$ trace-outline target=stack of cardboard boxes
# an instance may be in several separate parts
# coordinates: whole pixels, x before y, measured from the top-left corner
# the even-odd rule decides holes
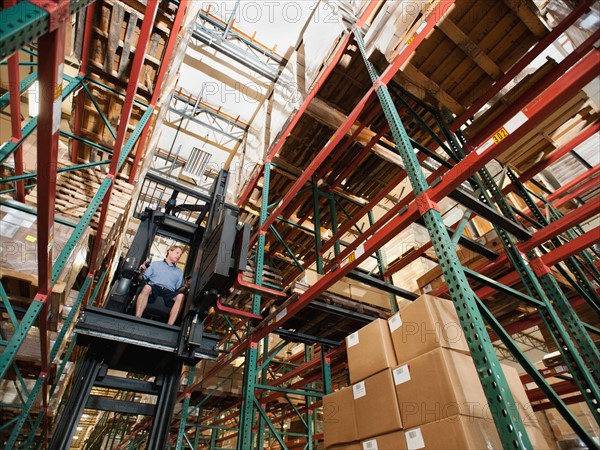
[[[351,335],[346,340],[351,386],[324,397],[324,436],[326,448],[338,450],[389,450],[431,448],[458,449],[502,448],[492,416],[464,335],[451,301],[424,295],[387,321],[378,319]],[[526,411],[527,397],[515,369],[505,366],[504,370],[517,404],[513,413]],[[524,418],[534,448],[548,448],[532,414]]]

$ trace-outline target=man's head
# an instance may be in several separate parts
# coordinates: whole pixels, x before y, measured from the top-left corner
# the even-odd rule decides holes
[[[180,245],[173,245],[167,250],[167,254],[166,259],[169,264],[177,264],[183,252],[183,247]]]

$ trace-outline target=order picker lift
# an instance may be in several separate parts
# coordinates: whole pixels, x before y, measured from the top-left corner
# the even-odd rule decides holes
[[[146,449],[157,450],[165,448],[183,364],[195,365],[200,359],[217,359],[218,336],[204,332],[203,321],[210,308],[219,304],[219,296],[229,291],[246,265],[250,227],[238,225],[239,209],[225,201],[228,172],[221,170],[202,206],[176,205],[177,189],[168,201],[164,212],[148,209],[143,213],[137,233],[127,254],[118,267],[113,284],[103,308],[86,307],[75,327],[76,343],[85,348],[85,355],[79,362],[75,372],[71,391],[60,416],[50,442],[50,450],[68,449],[84,409],[88,408],[134,415],[153,416]],[[161,301],[150,302],[142,318],[134,317],[131,311],[132,300],[142,286],[138,268],[148,258],[153,239],[158,235],[167,236],[190,247],[184,274],[193,277],[178,327],[165,324],[169,311]],[[93,387],[124,391],[132,398],[137,394],[149,394],[157,397],[156,403],[146,403],[91,395]],[[179,210],[193,208],[201,213],[194,224],[173,215]],[[108,373],[109,369],[134,375],[138,378],[116,376]]]

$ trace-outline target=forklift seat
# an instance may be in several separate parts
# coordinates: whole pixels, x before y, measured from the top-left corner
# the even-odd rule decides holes
[[[152,291],[148,297],[148,302],[143,314],[142,317],[162,322],[167,324],[172,305],[167,306],[167,302],[164,298],[160,297],[156,297]],[[147,282],[142,282],[136,295],[136,300],[143,287],[147,285]],[[133,309],[133,313],[135,313],[135,306]]]

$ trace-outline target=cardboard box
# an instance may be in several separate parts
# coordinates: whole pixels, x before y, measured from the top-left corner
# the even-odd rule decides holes
[[[555,437],[553,433],[547,417],[545,410],[535,411],[536,418],[539,424],[539,428],[538,429],[542,434],[547,444],[549,449],[554,450],[558,450],[558,445]]]
[[[402,429],[402,423],[396,396],[392,373],[392,369],[386,369],[352,386],[358,435],[358,439],[363,440],[376,436],[394,432]]]
[[[410,428],[456,415],[466,415],[490,419],[491,414],[487,405],[487,400],[479,379],[475,366],[471,357],[462,353],[443,348],[439,348],[410,360],[392,371],[398,401],[403,424],[405,428]]]
[[[556,450],[556,445],[554,445],[554,442],[550,442],[546,439],[545,434],[541,428],[537,426],[527,425],[525,427],[530,441],[533,449],[540,450]]]
[[[502,446],[493,421],[479,418],[458,415],[425,424],[419,427],[405,430],[406,449],[411,450],[423,448],[452,450],[481,449],[500,449]]]
[[[389,319],[388,323],[398,364],[404,363],[411,359],[440,347],[448,348],[465,353],[470,354],[466,339],[459,321],[452,301],[434,297],[429,295],[422,295],[410,305]]]
[[[344,277],[327,289],[328,292],[366,304],[378,307],[386,310],[390,310],[390,301],[387,293],[381,290],[364,284],[346,277]],[[316,284],[323,276],[314,271],[309,269],[304,272],[303,280],[310,286]]]
[[[526,426],[530,426],[534,428],[539,428],[540,426],[532,404],[530,402],[524,387],[522,383],[518,372],[516,368],[501,363],[501,365],[516,404],[517,409],[523,422]]]
[[[558,442],[564,442],[569,441],[573,445],[579,445],[580,440],[576,434],[563,418],[559,412],[555,409],[547,409],[546,414],[550,426],[555,437]],[[567,405],[569,409],[590,435],[593,438],[600,442],[600,429],[586,403],[583,402],[574,404]]]
[[[388,326],[386,321],[382,319],[377,319],[346,338],[346,344],[351,383],[356,383],[385,369],[393,367],[397,364],[393,346]]]
[[[406,443],[404,433],[402,430],[397,432],[391,433],[375,437],[361,442],[361,450],[406,450]]]
[[[344,444],[332,447],[324,447],[328,450],[362,450],[362,448],[359,442],[352,442],[354,443]]]
[[[323,426],[324,440],[326,448],[339,444],[352,442],[358,440],[355,412],[355,408],[352,387],[347,387],[323,397]]]

